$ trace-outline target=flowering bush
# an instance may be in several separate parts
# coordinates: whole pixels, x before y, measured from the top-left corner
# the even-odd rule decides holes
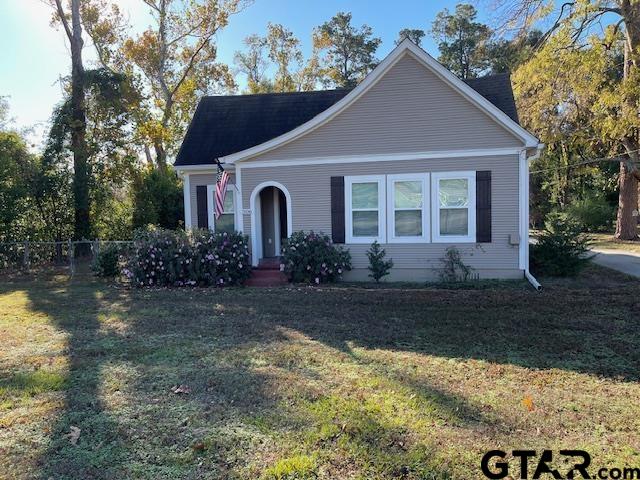
[[[215,233],[205,230],[191,232],[160,230],[139,232],[134,239],[134,249],[127,267],[122,271],[135,286],[218,286],[241,285],[251,274],[251,268],[247,237],[237,233]]]
[[[340,247],[335,246],[327,235],[320,233],[298,231],[293,233],[285,243],[282,250],[284,269],[293,282],[320,283],[334,282],[338,280],[344,271],[351,270],[351,257],[349,252]]]

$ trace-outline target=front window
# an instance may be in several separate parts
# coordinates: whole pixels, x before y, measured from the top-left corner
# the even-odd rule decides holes
[[[429,196],[428,183],[428,174],[410,174],[388,175],[387,179],[389,222],[389,242],[395,243],[428,241],[428,200]]]
[[[385,196],[384,187],[384,177],[372,176],[365,176],[361,177],[347,177],[345,182],[346,192],[345,200],[347,225],[347,243],[370,243],[376,240],[380,242],[384,242],[384,227],[385,223],[384,200]]]
[[[234,192],[232,189],[228,189],[225,196],[223,214],[219,218],[215,219],[215,232],[225,232],[230,233],[235,231],[235,225]]]
[[[434,241],[447,242],[470,242],[475,241],[475,172],[458,172],[456,173],[433,173],[433,179],[435,196],[434,200],[436,203],[433,214],[434,220]]]

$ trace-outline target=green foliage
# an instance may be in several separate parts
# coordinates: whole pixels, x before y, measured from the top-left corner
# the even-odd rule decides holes
[[[141,171],[134,180],[133,189],[133,199],[134,203],[133,216],[133,228],[141,228],[151,225],[167,229],[176,229],[184,222],[183,195],[181,183],[174,170],[168,168],[151,168]]]
[[[240,285],[246,281],[251,274],[250,254],[248,248],[248,238],[238,233],[214,233],[208,230],[199,230],[191,232],[150,229],[136,232],[133,251],[127,267],[123,272],[135,286],[225,286]]]
[[[96,257],[93,267],[94,273],[98,276],[108,278],[112,278],[117,277],[120,273],[120,253],[122,248],[117,244],[108,244],[101,248]]]
[[[445,257],[441,260],[442,264],[439,274],[441,281],[446,282],[465,282],[474,279],[474,269],[463,262],[460,251],[455,247],[448,247],[445,253]]]
[[[317,284],[334,282],[338,280],[344,271],[351,270],[351,256],[349,252],[341,247],[334,245],[327,235],[320,233],[298,231],[293,233],[286,241],[282,248],[283,261],[285,271],[293,282],[300,283],[313,283]]]
[[[556,214],[549,217],[546,228],[538,238],[538,242],[530,246],[531,257],[530,261],[533,272],[540,275],[567,277],[576,275],[590,262],[589,250],[590,240],[588,236],[583,233],[581,225],[567,219],[566,215]]]
[[[492,34],[488,26],[475,21],[477,16],[477,10],[470,4],[457,4],[455,10],[455,14],[446,9],[438,13],[432,25],[432,34],[438,45],[440,53],[438,60],[450,70],[462,79],[477,77],[488,65],[485,47]]]
[[[319,27],[314,38],[314,46],[317,50],[327,52],[322,61],[324,73],[323,83],[330,86],[351,88],[356,86],[375,66],[378,62],[375,56],[376,51],[381,43],[381,39],[373,36],[371,27],[364,25],[358,29],[351,24],[352,13],[339,12],[330,20]]]
[[[424,30],[420,29],[412,29],[406,28],[401,30],[400,30],[396,44],[400,44],[403,40],[408,39],[418,46],[421,46],[422,40],[426,34]]]
[[[298,480],[313,479],[317,478],[316,469],[316,463],[314,457],[307,455],[298,455],[291,457],[279,460],[272,466],[266,469],[263,476],[264,480]]]
[[[369,277],[373,278],[377,283],[382,278],[390,273],[390,271],[394,264],[392,259],[386,261],[384,259],[386,255],[386,251],[382,249],[379,243],[375,241],[366,253],[369,261],[369,265],[368,268],[370,271]]]
[[[576,200],[570,203],[566,210],[568,218],[578,224],[584,232],[608,232],[612,230],[615,219],[615,207],[606,199],[601,195],[591,192],[582,199]]]

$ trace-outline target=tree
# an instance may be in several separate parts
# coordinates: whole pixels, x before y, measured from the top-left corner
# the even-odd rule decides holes
[[[576,71],[563,64],[560,69],[573,82],[584,86],[587,103],[590,113],[590,125],[594,128],[596,135],[594,139],[608,145],[613,156],[622,156],[619,166],[619,195],[615,237],[626,240],[637,239],[637,220],[634,214],[638,208],[638,193],[640,137],[640,119],[637,114],[640,103],[640,3],[630,0],[578,0],[563,3],[558,9],[550,9],[544,0],[503,0],[497,4],[506,21],[526,32],[538,20],[551,17],[553,21],[551,28],[544,34],[545,51],[532,60],[531,70],[538,64],[543,64],[540,58],[553,60],[564,57],[563,51],[571,51],[571,59],[580,58],[579,63],[571,63],[581,69]],[[622,49],[622,69],[609,66],[610,50],[614,48]],[[593,28],[605,15],[615,19],[602,35],[597,35],[598,30]],[[572,104],[575,94],[563,97],[563,106]],[[586,47],[586,58],[581,58]]]
[[[543,36],[543,32],[539,30],[535,29],[528,32],[524,35],[509,39],[501,38],[492,40],[488,43],[485,51],[488,68],[491,74],[515,72],[518,67],[527,61],[534,55],[536,47],[540,44]]]
[[[140,138],[144,145],[148,160],[163,168],[167,165],[167,157],[176,151],[188,122],[192,115],[199,96],[204,93],[233,89],[235,85],[228,67],[217,61],[216,34],[228,24],[229,17],[244,7],[248,0],[196,0],[185,2],[178,0],[143,0],[149,7],[153,17],[154,25],[136,37],[125,38],[122,49],[125,72],[138,78],[148,99],[142,104],[137,116],[137,127]],[[151,154],[151,147],[156,155],[154,159]]]
[[[351,13],[339,12],[329,21],[320,26],[314,36],[314,47],[319,52],[326,52],[321,64],[324,83],[331,86],[353,88],[378,64],[375,54],[382,40],[373,36],[371,27],[364,25],[358,29],[351,24],[352,17]]]
[[[266,77],[266,71],[269,65],[269,61],[266,57],[267,43],[265,38],[255,34],[245,37],[243,42],[246,48],[246,52],[236,51],[234,57],[234,62],[238,71],[246,76],[247,80],[247,92],[252,94],[259,93],[266,93],[274,90],[274,84]]]
[[[6,96],[0,96],[0,131],[4,131],[8,129],[10,122],[11,124],[11,119],[9,116],[9,104]]]
[[[410,29],[406,28],[399,31],[398,38],[396,41],[396,45],[399,45],[403,40],[408,39],[410,40],[418,46],[421,46],[422,39],[424,38],[426,34],[424,30],[420,29]]]
[[[82,22],[80,14],[80,0],[70,0],[70,10],[66,12],[61,0],[54,0],[57,14],[55,18],[60,22],[70,43],[72,69],[71,74],[71,96],[69,118],[69,124],[71,131],[71,150],[73,154],[73,161],[74,235],[75,239],[89,239],[92,233],[90,212],[89,181],[90,175],[88,163],[88,149],[86,141],[85,83],[85,76],[82,53],[84,43],[82,37]]]
[[[439,61],[459,77],[464,79],[476,77],[487,68],[485,47],[493,34],[487,25],[475,21],[477,16],[477,10],[470,4],[457,4],[453,14],[446,8],[438,13],[432,25],[431,34],[436,41],[440,52]]]
[[[175,172],[170,169],[147,168],[137,173],[133,187],[133,228],[141,228],[151,225],[169,229],[176,229],[184,222],[183,197],[182,186]]]
[[[267,36],[265,40],[268,48],[268,54],[270,59],[276,66],[277,70],[274,81],[274,90],[278,92],[286,92],[295,91],[296,87],[293,75],[291,71],[293,65],[298,65],[302,63],[303,59],[302,53],[299,47],[299,40],[294,36],[292,31],[279,24],[275,24],[269,23]]]

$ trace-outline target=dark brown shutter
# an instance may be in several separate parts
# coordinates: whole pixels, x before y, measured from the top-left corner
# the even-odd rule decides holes
[[[203,186],[196,186],[197,212],[197,226],[201,229],[205,229],[209,228],[208,221],[208,212],[207,185]]]
[[[344,177],[340,176],[338,177],[331,177],[331,213],[332,239],[334,243],[345,244],[345,202],[344,181]]]
[[[491,171],[476,171],[476,241],[480,243],[489,243],[492,241],[491,210]]]

